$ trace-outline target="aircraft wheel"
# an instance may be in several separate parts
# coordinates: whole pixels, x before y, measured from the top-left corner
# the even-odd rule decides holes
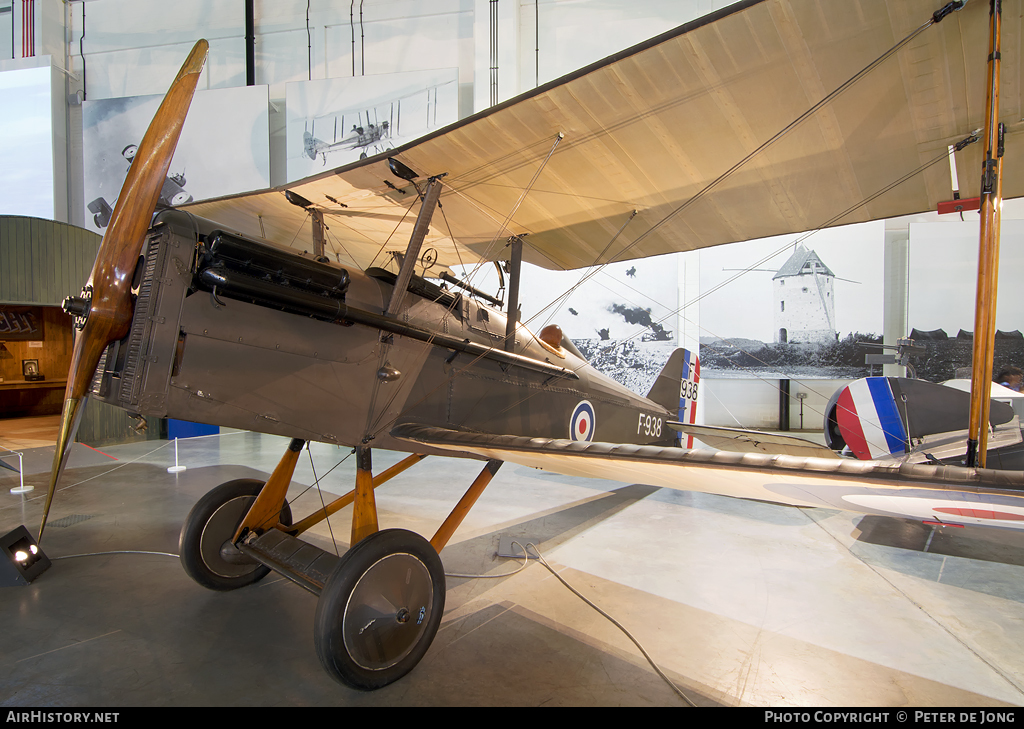
[[[441,559],[428,541],[419,535],[405,530],[391,529],[375,533],[358,543],[345,554],[327,581],[317,604],[314,627],[314,639],[317,653],[324,668],[337,680],[351,687],[364,690],[378,689],[395,681],[413,669],[427,651],[439,626],[445,603],[445,579]]]
[[[265,482],[254,479],[237,479],[220,484],[212,489],[195,504],[184,522],[179,539],[180,560],[187,574],[202,586],[215,590],[228,591],[254,583],[266,576],[270,570],[241,553],[230,541]],[[285,502],[281,517],[281,523],[291,525],[290,506]]]

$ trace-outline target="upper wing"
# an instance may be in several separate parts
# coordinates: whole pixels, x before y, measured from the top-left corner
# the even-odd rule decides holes
[[[704,451],[643,446],[481,434],[406,423],[391,430],[393,436],[429,446],[495,459],[572,476],[606,479],[775,502],[788,505],[826,507],[864,513],[924,519],[943,523],[972,524],[1024,529],[1024,473],[921,464],[898,464],[838,459]]]
[[[984,125],[988,3],[973,2],[923,31],[901,49],[760,152],[755,151],[929,19],[943,0],[745,0],[622,52],[388,153],[422,176],[444,174],[443,216],[436,216],[424,247],[433,247],[444,265],[506,259],[505,238],[525,233],[524,260],[549,268],[572,268],[931,210],[952,195],[945,150]],[[401,250],[409,240],[417,191],[391,174],[383,155],[270,191],[191,204],[188,209],[249,235],[309,249],[305,211],[285,201],[286,188],[327,210],[330,235],[341,256],[365,267],[386,248]],[[1021,89],[1018,76],[1021,23],[1002,24],[1003,72],[1000,115],[1008,122],[1007,147],[1021,134]],[[978,195],[982,151],[977,143],[958,153],[963,197]],[[1024,168],[1004,169],[1003,196],[1024,196]],[[843,214],[900,178],[913,175],[886,193]]]

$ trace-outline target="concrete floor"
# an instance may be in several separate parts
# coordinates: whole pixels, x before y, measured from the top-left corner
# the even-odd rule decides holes
[[[501,536],[533,539],[554,569],[636,635],[669,677],[698,705],[761,706],[992,706],[1024,704],[1024,535],[990,530],[935,530],[917,523],[817,509],[800,509],[605,481],[568,478],[506,464],[441,555],[448,573],[502,574],[518,563],[494,556]],[[365,694],[336,684],[321,668],[312,643],[315,597],[273,573],[255,586],[228,593],[210,592],[189,580],[175,556],[139,554],[79,555],[124,550],[176,553],[180,524],[195,501],[213,485],[243,476],[266,478],[284,451],[284,438],[230,432],[224,436],[180,442],[179,458],[188,470],[173,475],[174,448],[159,440],[104,448],[102,454],[77,445],[42,544],[54,565],[29,586],[0,589],[0,705],[7,707],[147,706],[478,705],[684,705],[625,636],[534,562],[514,576],[492,579],[448,578],[446,613],[433,645],[414,672],[383,690]],[[406,527],[430,537],[480,469],[476,462],[429,458],[376,492],[382,527]],[[27,498],[8,493],[18,479],[0,470],[0,534],[22,524],[37,532],[51,449],[26,451],[27,480],[37,487]],[[290,496],[294,514],[303,516],[321,504],[315,489],[297,496],[313,480],[309,457],[303,453]],[[354,458],[348,458],[324,479],[323,489],[345,493],[354,481]],[[315,470],[321,477],[349,451],[314,444]],[[348,538],[351,506],[330,520],[341,550]],[[329,528],[321,524],[307,540],[333,549]],[[375,450],[374,469],[379,472],[402,456]]]

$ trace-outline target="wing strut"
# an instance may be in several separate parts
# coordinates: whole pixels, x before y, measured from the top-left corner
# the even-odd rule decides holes
[[[509,242],[511,247],[509,291],[509,301],[507,311],[506,331],[504,345],[505,352],[514,352],[515,344],[515,331],[518,321],[519,297],[523,242],[521,237],[517,235],[512,237]]]
[[[430,178],[405,256],[386,311],[387,316],[395,316],[407,292],[408,286],[419,258],[419,253],[424,239],[429,229],[430,222],[440,196],[441,188],[440,178],[442,175]]]
[[[988,67],[989,86],[987,95],[985,125],[986,152],[984,157],[981,186],[981,217],[976,305],[970,417],[967,446],[966,466],[985,468],[986,462],[991,388],[990,384],[993,366],[995,321],[998,281],[1000,211],[1002,192],[1002,159],[1003,125],[999,123],[1001,0],[990,0],[990,29]]]
[[[438,553],[442,550],[498,470],[503,463],[501,460],[491,459],[487,463],[473,483],[430,541],[431,544]]]

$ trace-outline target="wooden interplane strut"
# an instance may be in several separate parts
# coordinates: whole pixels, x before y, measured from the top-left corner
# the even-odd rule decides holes
[[[990,0],[990,27],[988,69],[989,83],[986,102],[985,131],[986,146],[982,172],[981,193],[981,217],[973,358],[972,363],[972,395],[967,448],[967,466],[984,468],[986,464],[992,373],[994,354],[995,315],[997,302],[1000,216],[1002,187],[1001,182],[1001,127],[999,123],[1001,0]]]

